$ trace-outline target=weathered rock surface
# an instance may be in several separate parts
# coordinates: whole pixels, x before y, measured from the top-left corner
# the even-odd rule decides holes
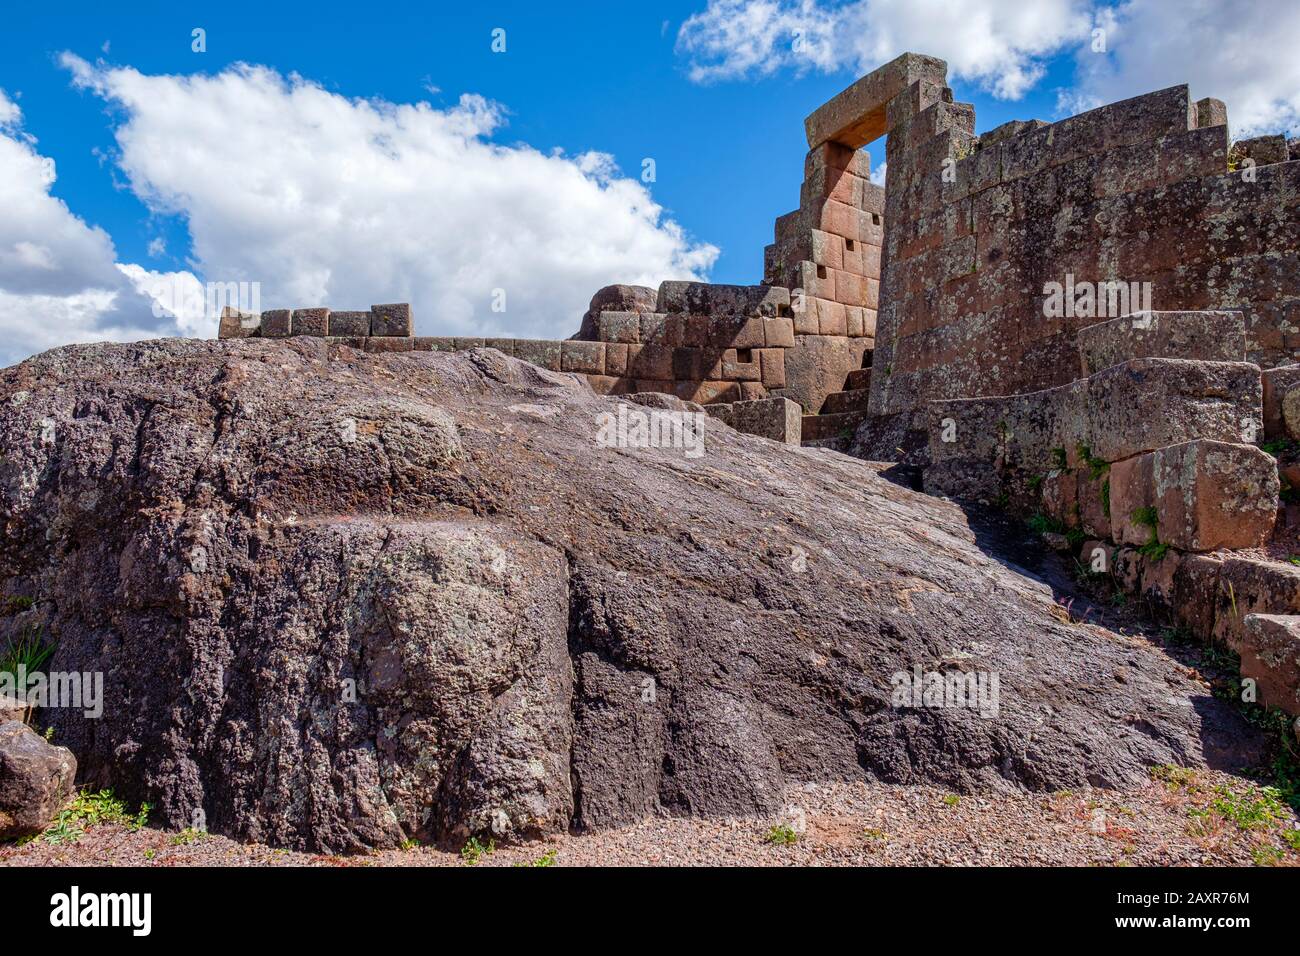
[[[34,612],[57,645],[52,670],[104,672],[104,714],[98,721],[61,708],[43,716],[80,759],[83,780],[153,804],[162,823],[185,827],[200,807],[213,831],[298,847],[343,850],[490,830],[512,833],[615,824],[655,812],[714,814],[776,810],[790,783],[852,779],[940,783],[956,790],[1134,784],[1152,763],[1214,760],[1223,753],[1219,704],[1171,662],[1131,637],[1063,622],[1047,588],[981,549],[961,510],[883,481],[870,466],[830,453],[777,444],[707,421],[705,455],[688,459],[678,449],[597,447],[597,416],[616,407],[571,376],[545,371],[493,351],[368,354],[309,338],[78,346],[48,352],[0,374],[0,588],[40,596]],[[991,671],[1001,679],[997,717],[960,707],[891,707],[894,674]]]
[[[65,747],[53,746],[21,722],[11,721],[0,725],[0,841],[38,833],[44,830],[70,797],[78,763],[71,752]]]

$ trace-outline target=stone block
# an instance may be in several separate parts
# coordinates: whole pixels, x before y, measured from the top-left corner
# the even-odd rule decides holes
[[[762,384],[769,388],[783,388],[786,384],[784,357],[785,350],[780,348],[756,350],[759,359]]]
[[[562,342],[553,340],[535,340],[517,339],[515,357],[551,371],[561,371],[561,352]]]
[[[632,393],[635,388],[635,381],[624,377],[588,374],[584,377],[594,392],[601,395],[619,395]]]
[[[1078,497],[1078,477],[1074,472],[1066,470],[1053,470],[1045,475],[1040,485],[1040,491],[1043,513],[1065,524],[1068,529],[1080,525],[1080,511]]]
[[[1196,102],[1196,124],[1198,128],[1203,128],[1228,125],[1227,108],[1223,101],[1214,98],[1206,97]]]
[[[457,351],[454,337],[414,337],[414,350],[419,351],[437,351],[446,352]]]
[[[570,341],[562,342],[561,351],[561,371],[603,375],[605,371],[605,343],[601,342]]]
[[[225,306],[220,317],[218,339],[237,338],[246,338],[258,335],[260,331],[260,316],[256,314],[243,312],[230,306]]]
[[[1300,613],[1300,567],[1250,558],[1226,558],[1221,565],[1214,617],[1214,639],[1240,653],[1245,633],[1244,619],[1251,614],[1258,613],[1286,615]]]
[[[372,323],[372,317],[369,311],[334,311],[329,314],[329,335],[334,336],[354,337],[359,336],[369,336]]]
[[[507,355],[514,356],[515,340],[508,338],[485,338],[485,347],[496,349]]]
[[[414,350],[414,338],[410,336],[371,336],[365,339],[365,351],[373,353],[408,352]]]
[[[711,344],[710,332],[711,328],[711,320],[709,316],[703,315],[686,315],[685,321],[683,345],[692,348],[704,348]]]
[[[640,380],[663,381],[674,379],[673,358],[674,348],[666,346],[649,344],[628,345],[627,371],[629,375]]]
[[[336,346],[343,346],[359,350],[364,350],[366,341],[369,336],[351,336],[347,337],[341,336],[328,336],[324,338],[327,345]],[[420,348],[419,344],[413,344],[413,348]],[[418,343],[418,340],[413,340],[413,343]]]
[[[261,315],[261,336],[269,338],[282,338],[291,336],[291,311],[286,309],[266,310]]]
[[[1158,514],[1155,508],[1155,496],[1153,470],[1154,456],[1148,453],[1113,463],[1109,471],[1111,526],[1113,539],[1119,543],[1141,547],[1158,537]]]
[[[795,344],[793,320],[791,317],[764,318],[764,347],[769,348],[780,348],[791,347]]]
[[[627,360],[629,345],[624,343],[606,342],[605,347],[605,366],[606,374],[610,376],[623,376],[627,374]]]
[[[783,397],[735,402],[732,407],[732,425],[737,431],[756,435],[786,444],[799,445],[801,441],[801,410],[798,404]]]
[[[1152,454],[1154,494],[1160,540],[1184,551],[1256,548],[1269,537],[1276,521],[1280,486],[1275,460],[1256,446],[1199,440],[1162,448]]]
[[[639,313],[631,312],[600,312],[597,318],[598,339],[606,342],[623,343],[638,343],[641,339],[641,317]]]
[[[732,340],[731,345],[739,349],[763,349],[766,345],[766,332],[765,325],[766,319],[759,317],[749,317],[743,319]]]
[[[1286,138],[1282,135],[1272,134],[1239,141],[1232,144],[1229,154],[1229,161],[1239,166],[1249,159],[1259,166],[1288,162],[1288,150]]]
[[[640,316],[640,335],[639,339],[640,343],[674,347],[685,345],[686,318],[681,314],[645,313]]]
[[[1102,370],[1087,380],[1088,427],[1086,440],[1095,455],[1106,461],[1118,461],[1145,451],[1202,438],[1233,443],[1257,436],[1262,430],[1262,389],[1259,367],[1245,363],[1207,362],[1151,358],[1134,360]]]
[[[1291,364],[1262,370],[1263,414],[1263,432],[1266,439],[1280,438],[1287,434],[1282,408],[1284,397],[1293,390],[1300,390],[1300,364]]]
[[[805,157],[804,166],[804,180],[814,177],[821,170],[827,168],[842,169],[862,179],[869,179],[871,172],[870,157],[867,151],[853,148],[834,142],[826,142],[809,150]]]
[[[1222,560],[1208,555],[1186,554],[1180,563],[1174,577],[1174,592],[1173,607],[1175,618],[1193,633],[1204,639],[1209,639],[1213,634]]]
[[[1082,328],[1076,333],[1084,377],[1114,365],[1136,358],[1167,358],[1230,362],[1244,362],[1246,355],[1245,323],[1242,314],[1236,311],[1199,311],[1165,312],[1152,311],[1137,313]]]
[[[724,353],[722,364],[722,378],[727,380],[747,382],[748,381],[757,382],[761,380],[761,370],[755,351],[745,350],[750,360],[744,361],[737,350],[731,349]]]
[[[906,53],[856,81],[809,115],[805,121],[806,137],[810,148],[831,141],[856,150],[887,133],[887,109],[891,100],[919,81],[926,80],[941,86],[946,82],[946,64],[941,60],[914,53]]]
[[[1078,486],[1077,493],[1080,522],[1086,533],[1105,539],[1112,536],[1111,509],[1111,491],[1109,470],[1093,478],[1091,470],[1085,468],[1077,471]]]
[[[486,346],[486,339],[482,337],[453,337],[453,341],[454,349],[458,351],[464,351],[476,348],[482,348]]]
[[[847,313],[846,307],[842,302],[825,299],[814,300],[818,315],[818,331],[819,335],[844,336],[848,334]]]
[[[372,320],[370,334],[374,336],[413,336],[413,322],[411,308],[408,303],[393,303],[395,304],[371,305]]]
[[[665,281],[659,287],[656,311],[662,313],[681,313],[711,315],[774,316],[781,314],[790,304],[789,290],[781,287],[728,285],[681,281]]]
[[[717,380],[710,380],[701,382],[678,382],[673,392],[685,400],[694,401],[707,406],[716,403],[728,403],[740,400],[741,396],[739,383]]]
[[[325,308],[292,309],[291,322],[291,335],[296,336],[310,336],[323,337],[329,334],[329,324],[330,310]]]
[[[1257,701],[1266,708],[1279,708],[1291,715],[1300,715],[1300,615],[1250,614],[1244,618],[1244,633],[1240,642],[1241,676],[1256,681]]]

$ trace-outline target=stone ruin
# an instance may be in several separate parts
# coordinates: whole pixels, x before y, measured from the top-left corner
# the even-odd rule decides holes
[[[919,469],[926,492],[1003,507],[1051,529],[1044,536],[1190,632],[1236,650],[1262,704],[1300,715],[1300,351],[1300,143],[1275,136],[1229,143],[1226,105],[1176,86],[1051,123],[1013,121],[977,137],[973,106],[954,102],[943,61],[909,52],[857,81],[806,118],[807,152],[799,208],[778,219],[758,286],[665,282],[657,289],[613,285],[597,293],[577,335],[567,341],[415,337],[408,306],[374,306],[369,312],[281,311],[222,318],[221,337],[315,335],[371,352],[494,348],[552,370],[582,374],[599,394],[664,393],[695,403],[737,428],[781,441],[823,446]],[[867,146],[883,136],[889,176],[884,188],[870,182]]]

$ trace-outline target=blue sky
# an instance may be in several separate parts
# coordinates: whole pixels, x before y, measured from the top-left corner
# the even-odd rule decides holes
[[[796,206],[804,152],[803,117],[866,70],[906,48],[947,56],[956,98],[976,104],[979,131],[1013,118],[1056,119],[1078,107],[1188,81],[1195,95],[1233,95],[1221,86],[1238,83],[1252,119],[1281,128],[1293,124],[1300,91],[1294,59],[1242,65],[1204,46],[1231,28],[1260,43],[1295,48],[1293,4],[1242,3],[1257,15],[1218,23],[1223,5],[1136,0],[1117,9],[1081,0],[1049,0],[1041,6],[990,0],[820,2],[816,0],[698,0],[627,4],[342,4],[316,3],[122,4],[13,5],[0,32],[0,88],[22,114],[7,135],[58,168],[48,194],[66,204],[66,216],[107,235],[109,259],[149,275],[189,272],[201,280],[253,277],[278,296],[325,294],[353,297],[335,308],[363,306],[405,293],[415,300],[424,335],[475,330],[566,335],[597,284],[693,273],[721,282],[757,282],[774,218]],[[199,182],[185,177],[183,157],[165,169],[153,161],[175,135],[198,137],[193,148],[244,170],[280,147],[274,109],[297,110],[287,93],[266,93],[265,109],[249,109],[183,85],[188,77],[228,75],[238,63],[260,65],[343,98],[429,105],[453,116],[466,93],[496,104],[502,115],[468,137],[571,159],[592,152],[612,155],[625,179],[639,181],[644,158],[654,159],[656,179],[644,187],[663,210],[599,231],[623,214],[611,196],[556,190],[553,216],[579,218],[554,242],[534,219],[526,240],[510,240],[509,197],[484,201],[481,222],[494,239],[475,260],[407,284],[400,269],[418,269],[420,256],[445,257],[477,230],[471,197],[449,195],[447,201],[472,205],[440,233],[441,199],[413,206],[406,220],[390,192],[376,198],[389,237],[419,232],[396,259],[398,274],[376,267],[350,282],[341,278],[359,254],[343,240],[300,261],[286,249],[310,247],[323,228],[305,220],[298,233],[265,238],[265,220],[239,219],[240,185],[222,188],[226,170],[214,163]],[[126,337],[167,324],[128,317],[131,291],[123,284],[111,309],[97,316],[79,306],[66,338]],[[480,293],[442,297],[445,288],[495,282],[521,289],[514,313],[486,315]],[[343,186],[297,186],[313,163],[287,164],[282,160],[265,175],[318,204]],[[418,157],[407,190],[449,190],[457,172],[445,166],[420,179]],[[789,56],[789,37],[796,28],[816,36],[819,53],[812,64]],[[1094,23],[1110,26],[1111,52],[1087,62],[1081,58]],[[49,276],[59,272],[60,247],[35,235],[27,245],[53,251],[35,257]],[[186,113],[224,109],[203,133],[186,132]],[[36,300],[3,297],[6,272],[0,268],[0,333],[11,326],[2,312]],[[53,333],[0,353],[8,361],[60,339]],[[1281,90],[1277,97],[1258,94],[1251,73],[1267,69]],[[367,218],[365,199],[340,207],[339,215]],[[550,189],[545,175],[529,190],[544,208]],[[1150,25],[1178,10],[1181,19],[1157,36]],[[506,53],[490,50],[494,28],[506,29]],[[207,52],[193,53],[191,30],[205,30]],[[487,262],[494,247],[523,275]],[[570,276],[567,263],[585,256],[595,264]],[[40,302],[68,293],[51,278]],[[427,135],[394,147],[410,157]],[[589,250],[571,235],[585,228],[594,236]],[[179,79],[146,87],[135,75]],[[627,237],[627,256],[602,258]],[[21,243],[0,225],[0,266],[5,242]],[[208,327],[191,321],[179,331],[199,335]],[[69,314],[61,305],[50,314],[55,325]],[[525,261],[554,244],[554,256]],[[67,53],[85,65],[79,80]],[[275,300],[262,306],[316,304]],[[669,221],[684,234],[664,234]],[[993,26],[977,25],[982,10]]]
[[[509,124],[493,138],[501,142],[524,141],[540,149],[611,152],[625,172],[638,176],[646,156],[657,162],[653,194],[690,233],[721,248],[711,279],[722,282],[757,282],[775,217],[796,207],[804,152],[803,117],[854,79],[853,69],[795,77],[789,74],[704,85],[689,82],[685,61],[674,54],[677,30],[702,5],[690,2],[641,4],[565,3],[562,16],[535,2],[481,4],[469,11],[460,4],[428,4],[424,9],[366,8],[360,17],[355,3],[322,2],[311,6],[226,2],[193,5],[76,3],[60,16],[39,5],[20,5],[6,15],[11,27],[0,36],[0,88],[20,95],[27,128],[59,165],[55,193],[83,218],[108,230],[125,260],[146,261],[148,243],[161,232],[171,253],[162,263],[182,267],[186,240],[184,221],[155,217],[129,190],[116,188],[122,177],[93,151],[113,152],[111,119],[102,100],[73,88],[57,57],[66,49],[90,61],[100,58],[151,73],[215,73],[238,61],[269,65],[284,73],[296,72],[344,95],[452,105],[461,93],[478,93],[509,109]],[[1053,116],[1056,87],[1068,82],[1070,62],[1060,56],[1045,81],[1021,102],[1006,103],[956,80],[956,97],[976,104],[980,128],[991,128],[1008,119]],[[507,29],[507,54],[491,53],[491,30]],[[191,29],[206,29],[207,53],[191,52]],[[876,145],[872,163],[883,161],[883,144]]]

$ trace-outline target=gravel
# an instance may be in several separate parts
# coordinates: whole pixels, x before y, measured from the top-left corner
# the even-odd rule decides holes
[[[858,784],[810,785],[787,792],[788,807],[776,817],[711,819],[659,818],[620,828],[497,847],[477,861],[484,866],[528,865],[548,858],[560,866],[788,866],[792,865],[1021,866],[1177,866],[1300,865],[1300,853],[1284,840],[1284,830],[1300,828],[1300,818],[1288,811],[1273,824],[1246,830],[1207,808],[1227,791],[1250,796],[1256,785],[1243,778],[1203,768],[1174,783],[1154,781],[1138,789],[963,797],[935,788]],[[134,833],[119,825],[99,825],[74,842],[52,845],[42,840],[0,847],[0,865],[270,866],[469,866],[460,851],[422,847],[344,856],[299,853],[207,835],[188,843],[175,843],[178,835],[147,827]],[[769,832],[783,825],[799,835],[793,843],[769,843]]]

